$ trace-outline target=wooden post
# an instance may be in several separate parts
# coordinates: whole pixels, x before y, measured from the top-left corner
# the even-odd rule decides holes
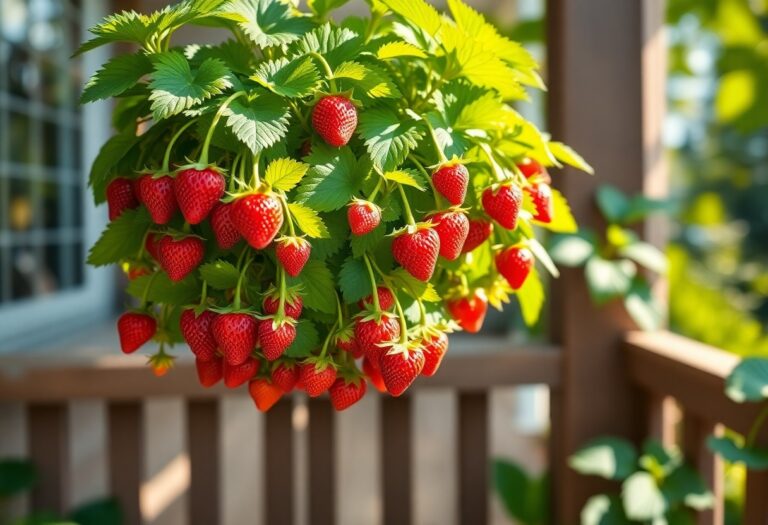
[[[663,0],[619,2],[612,0],[548,0],[548,43],[549,127],[554,137],[574,147],[596,168],[594,179],[566,168],[555,176],[555,186],[564,191],[579,222],[584,227],[603,228],[597,219],[594,204],[595,189],[601,184],[611,184],[626,192],[637,193],[647,188],[655,193],[664,190],[664,172],[662,163],[661,125],[664,108],[664,89]],[[584,501],[602,487],[598,480],[581,477],[567,467],[566,458],[593,437],[606,434],[620,435],[638,441],[643,433],[641,398],[628,381],[619,344],[623,333],[632,325],[619,303],[601,308],[592,306],[581,270],[565,270],[552,287],[552,329],[555,340],[563,346],[562,386],[551,393],[560,420],[553,422],[553,431],[554,523],[577,523]]]
[[[143,523],[141,509],[140,490],[144,477],[144,415],[142,401],[130,401],[128,402],[117,402],[108,404],[108,425],[109,477],[111,494],[118,499],[126,523],[139,524]]]
[[[187,444],[190,461],[189,518],[191,525],[205,525],[219,522],[221,518],[220,505],[220,463],[221,459],[220,436],[219,401],[215,400],[187,400]]]
[[[36,510],[44,510],[64,514],[67,510],[68,501],[69,471],[68,443],[69,435],[68,430],[67,407],[64,403],[57,404],[33,404],[28,407],[28,429],[29,451],[32,460],[38,470],[40,478],[37,486],[32,493],[32,507]]]

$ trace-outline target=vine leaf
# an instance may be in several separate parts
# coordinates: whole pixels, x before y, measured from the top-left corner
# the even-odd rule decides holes
[[[153,70],[152,63],[142,51],[132,54],[120,55],[111,59],[92,76],[85,86],[80,99],[80,103],[86,103],[119,95],[135,85],[143,76],[148,74]]]
[[[320,81],[319,71],[310,57],[305,57],[301,59],[290,61],[285,58],[281,58],[263,63],[250,78],[276,94],[290,98],[300,98],[311,94],[317,87]]]
[[[282,190],[287,192],[294,188],[302,179],[309,169],[309,165],[289,158],[280,158],[270,163],[265,172],[265,181],[276,189]]]
[[[201,278],[207,282],[211,287],[222,290],[228,290],[236,287],[240,274],[237,268],[232,264],[222,259],[202,265],[199,270]]]
[[[244,144],[255,154],[273,145],[283,138],[288,131],[289,111],[282,98],[272,94],[264,93],[248,101],[241,99],[234,100],[223,114],[227,116],[226,124],[240,141]]]
[[[328,238],[330,233],[317,212],[313,209],[307,206],[297,203],[290,202],[288,206],[293,218],[296,222],[299,228],[308,236],[312,238]]]
[[[116,219],[108,224],[106,229],[102,232],[101,236],[89,252],[87,262],[94,266],[103,266],[119,262],[123,259],[135,257],[143,245],[145,233],[152,223],[148,213],[144,207],[131,210],[126,210]]]
[[[347,146],[337,149],[318,144],[313,146],[312,153],[306,160],[313,165],[299,186],[297,196],[298,202],[311,207],[318,211],[332,211],[346,206],[354,195],[359,191],[361,183],[361,175],[357,160],[351,150]]]
[[[236,15],[237,24],[254,44],[263,48],[289,44],[299,39],[306,33],[312,29],[312,22],[308,17],[295,14],[295,10],[287,3],[276,0],[233,0],[227,4],[224,12]]]
[[[387,171],[393,170],[403,163],[409,152],[416,148],[423,135],[413,120],[406,117],[401,117],[391,109],[383,108],[376,108],[363,112],[359,117],[358,132],[363,139],[373,162],[379,169]]]

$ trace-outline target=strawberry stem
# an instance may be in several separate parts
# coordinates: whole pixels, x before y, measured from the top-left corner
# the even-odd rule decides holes
[[[379,177],[377,182],[374,188],[371,193],[368,197],[368,201],[373,202],[375,198],[380,190],[384,179],[378,171],[376,172],[379,173]]]
[[[418,169],[423,175],[427,181],[432,191],[434,199],[436,209],[443,209],[442,197],[436,189],[433,182],[431,177],[424,167],[414,156],[410,156],[410,159]]]
[[[260,158],[261,152],[260,152],[253,155],[253,168],[250,187],[254,189],[259,187],[261,185],[260,176]]]
[[[285,271],[282,267],[279,267],[279,281],[280,285],[279,298],[278,308],[276,316],[276,319],[282,321],[285,315],[286,288],[286,284]]]
[[[380,303],[379,303],[377,286],[375,276],[371,264],[370,260],[367,253],[363,254],[363,258],[365,262],[371,284],[372,292],[372,299],[375,312],[381,312]]]
[[[339,327],[340,328],[344,326],[343,317],[343,312],[341,303],[338,292],[334,290],[334,296],[336,301],[337,311],[337,323]]]
[[[233,306],[235,310],[241,310],[241,292],[243,280],[248,268],[254,258],[250,255],[244,264],[239,276],[236,287]]]
[[[406,195],[402,185],[401,184],[397,184],[403,203],[405,213],[407,222],[411,226],[415,226],[416,222],[413,215]]]
[[[222,104],[217,111],[207,132],[202,149],[198,164],[204,166],[208,166],[208,156],[210,144],[216,127],[222,115],[232,101],[246,94],[244,91],[239,91],[228,97]]]
[[[430,137],[435,149],[439,159],[440,163],[444,163],[448,161],[448,160],[438,142],[435,131],[427,117],[424,117],[423,120],[425,123],[429,132]]]
[[[337,326],[337,322],[334,323],[324,341],[319,358],[323,358],[326,356],[329,344],[332,339],[334,339]]]
[[[494,175],[498,182],[503,182],[509,179],[501,167],[497,162],[493,156],[492,152],[489,145],[484,143],[479,143],[479,147],[483,152],[491,165],[493,169]]]
[[[230,167],[230,171],[231,171],[228,184],[228,193],[234,193],[235,189],[235,178],[236,178],[235,174],[238,167],[242,159],[242,153],[238,153],[238,155],[234,159]]]
[[[161,172],[164,173],[169,173],[170,159],[170,154],[173,147],[184,131],[189,128],[192,124],[196,122],[196,119],[195,119],[188,122],[184,125],[174,134],[165,150]]]
[[[406,320],[403,309],[397,296],[393,294],[396,309],[399,321],[400,327],[400,333],[399,344],[407,344],[407,329],[408,329]]]
[[[330,90],[335,93],[337,89],[333,73],[333,72],[328,63],[322,55],[316,52],[312,52],[308,54],[318,60],[321,64],[324,70],[325,76],[329,83]]]
[[[147,300],[150,289],[153,284],[155,279],[159,272],[154,272],[149,279],[146,287],[142,295],[142,299],[139,308],[141,310],[146,310]]]
[[[293,217],[290,211],[285,193],[283,190],[280,190],[278,195],[280,201],[282,205],[287,218],[287,223],[289,230],[290,235],[294,238],[296,235],[293,222]]]

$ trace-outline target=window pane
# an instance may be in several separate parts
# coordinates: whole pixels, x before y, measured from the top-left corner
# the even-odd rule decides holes
[[[34,211],[34,206],[32,200],[32,183],[28,180],[13,178],[10,181],[10,186],[9,205],[6,212],[7,216],[6,222],[10,227],[11,231],[20,232],[26,231],[32,229],[37,223]]]
[[[28,115],[11,111],[9,114],[9,122],[8,137],[9,147],[8,149],[10,161],[15,163],[26,164],[30,162],[30,144],[32,143],[31,134],[31,127]]]
[[[11,296],[12,300],[22,299],[32,297],[35,293],[37,278],[39,271],[39,263],[36,251],[30,245],[22,245],[12,249],[12,291]]]
[[[26,48],[16,45],[12,45],[10,50],[8,70],[9,84],[9,89],[11,93],[24,99],[31,99],[39,84],[39,71],[35,63],[31,61],[31,56]]]
[[[45,166],[56,166],[61,165],[60,151],[61,147],[59,140],[59,130],[57,125],[48,121],[44,121],[43,128],[43,158]]]
[[[46,229],[55,229],[61,226],[60,219],[61,208],[60,203],[60,187],[58,183],[52,182],[46,182],[42,184],[42,207],[41,207],[43,227]]]
[[[77,243],[73,245],[71,252],[73,274],[72,276],[73,280],[71,284],[73,286],[81,286],[84,282],[84,267],[85,263],[84,258],[84,249],[82,243]]]

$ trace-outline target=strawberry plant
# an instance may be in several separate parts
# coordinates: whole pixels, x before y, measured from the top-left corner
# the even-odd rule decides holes
[[[115,98],[113,120],[117,133],[105,143],[93,164],[90,180],[96,203],[108,202],[110,223],[88,256],[92,265],[121,264],[130,280],[127,290],[137,303],[117,324],[127,354],[152,341],[160,345],[149,361],[156,374],[166,373],[174,361],[169,347],[186,341],[195,357],[202,386],[209,387],[222,380],[230,387],[247,384],[258,408],[265,411],[290,389],[303,388],[313,397],[329,390],[334,408],[345,409],[366,394],[365,382],[399,396],[418,376],[435,374],[449,343],[445,334],[461,327],[473,332],[480,330],[488,303],[498,309],[516,295],[526,323],[537,322],[545,295],[535,262],[555,275],[557,271],[538,239],[540,229],[571,233],[577,228],[564,197],[550,186],[549,170],[567,164],[591,172],[589,165],[569,147],[552,140],[514,110],[513,104],[527,99],[527,90],[544,88],[534,60],[520,45],[500,35],[482,16],[458,0],[449,0],[450,13],[442,14],[423,0],[368,0],[369,15],[331,22],[329,11],[347,2],[310,0],[307,14],[287,0],[186,0],[148,15],[122,11],[90,29],[95,37],[82,45],[79,54],[112,42],[132,43],[134,51],[115,56],[93,75],[82,94],[82,102]],[[228,29],[231,38],[218,44],[173,45],[174,32],[188,25]]]

